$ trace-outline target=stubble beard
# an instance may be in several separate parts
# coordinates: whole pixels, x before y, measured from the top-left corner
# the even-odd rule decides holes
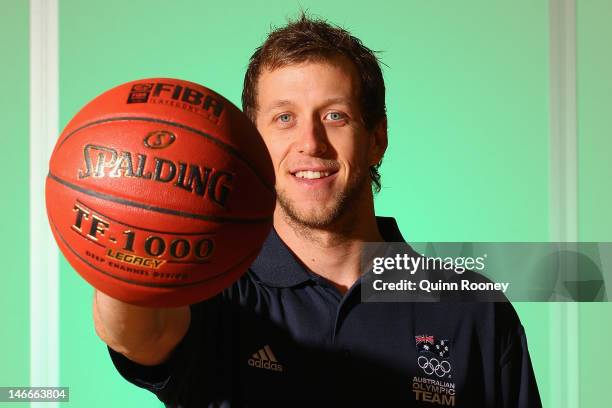
[[[333,198],[323,205],[305,210],[300,209],[296,202],[286,194],[285,190],[277,189],[277,199],[284,216],[293,227],[304,232],[308,230],[319,229],[326,229],[338,223],[343,219],[353,217],[349,217],[351,209],[355,209],[356,204],[364,195],[365,190],[370,188],[369,173],[360,172],[354,175],[352,179],[343,190],[336,193]]]

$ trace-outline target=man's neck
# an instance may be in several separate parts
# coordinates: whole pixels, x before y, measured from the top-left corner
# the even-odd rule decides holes
[[[361,256],[364,242],[379,242],[383,240],[378,229],[373,206],[366,211],[358,211],[346,215],[327,228],[309,228],[298,224],[287,216],[281,208],[277,208],[274,217],[274,226],[279,236],[309,270],[331,282],[343,295],[354,284],[361,274]]]

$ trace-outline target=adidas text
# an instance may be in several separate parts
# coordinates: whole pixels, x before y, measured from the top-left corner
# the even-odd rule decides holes
[[[280,364],[268,361],[256,360],[252,358],[248,359],[248,364],[253,367],[266,369],[281,372],[283,372],[283,368]]]

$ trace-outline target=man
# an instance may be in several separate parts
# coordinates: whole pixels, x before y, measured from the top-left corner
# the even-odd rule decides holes
[[[534,407],[541,406],[522,327],[510,303],[370,303],[361,301],[362,270],[360,263],[365,242],[404,241],[393,220],[375,217],[372,190],[380,187],[379,166],[387,145],[384,81],[375,54],[344,30],[304,16],[273,32],[252,57],[244,81],[243,108],[263,136],[275,167],[277,198],[273,230],[256,261],[238,282],[215,298],[188,307],[172,309],[150,309],[127,305],[97,291],[94,303],[94,318],[99,336],[108,344],[113,363],[127,380],[154,393],[170,407],[311,406],[389,406]]]

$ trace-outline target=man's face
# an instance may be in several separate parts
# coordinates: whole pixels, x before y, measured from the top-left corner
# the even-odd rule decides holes
[[[287,216],[300,225],[317,228],[328,226],[345,214],[349,208],[353,211],[360,207],[356,201],[368,198],[367,193],[370,188],[369,167],[379,161],[386,146],[386,132],[383,125],[371,132],[365,129],[360,108],[359,84],[355,66],[343,57],[329,61],[304,63],[286,66],[270,71],[265,69],[259,78],[257,92],[257,104],[258,108],[256,124],[269,150],[275,170],[278,203]]]

